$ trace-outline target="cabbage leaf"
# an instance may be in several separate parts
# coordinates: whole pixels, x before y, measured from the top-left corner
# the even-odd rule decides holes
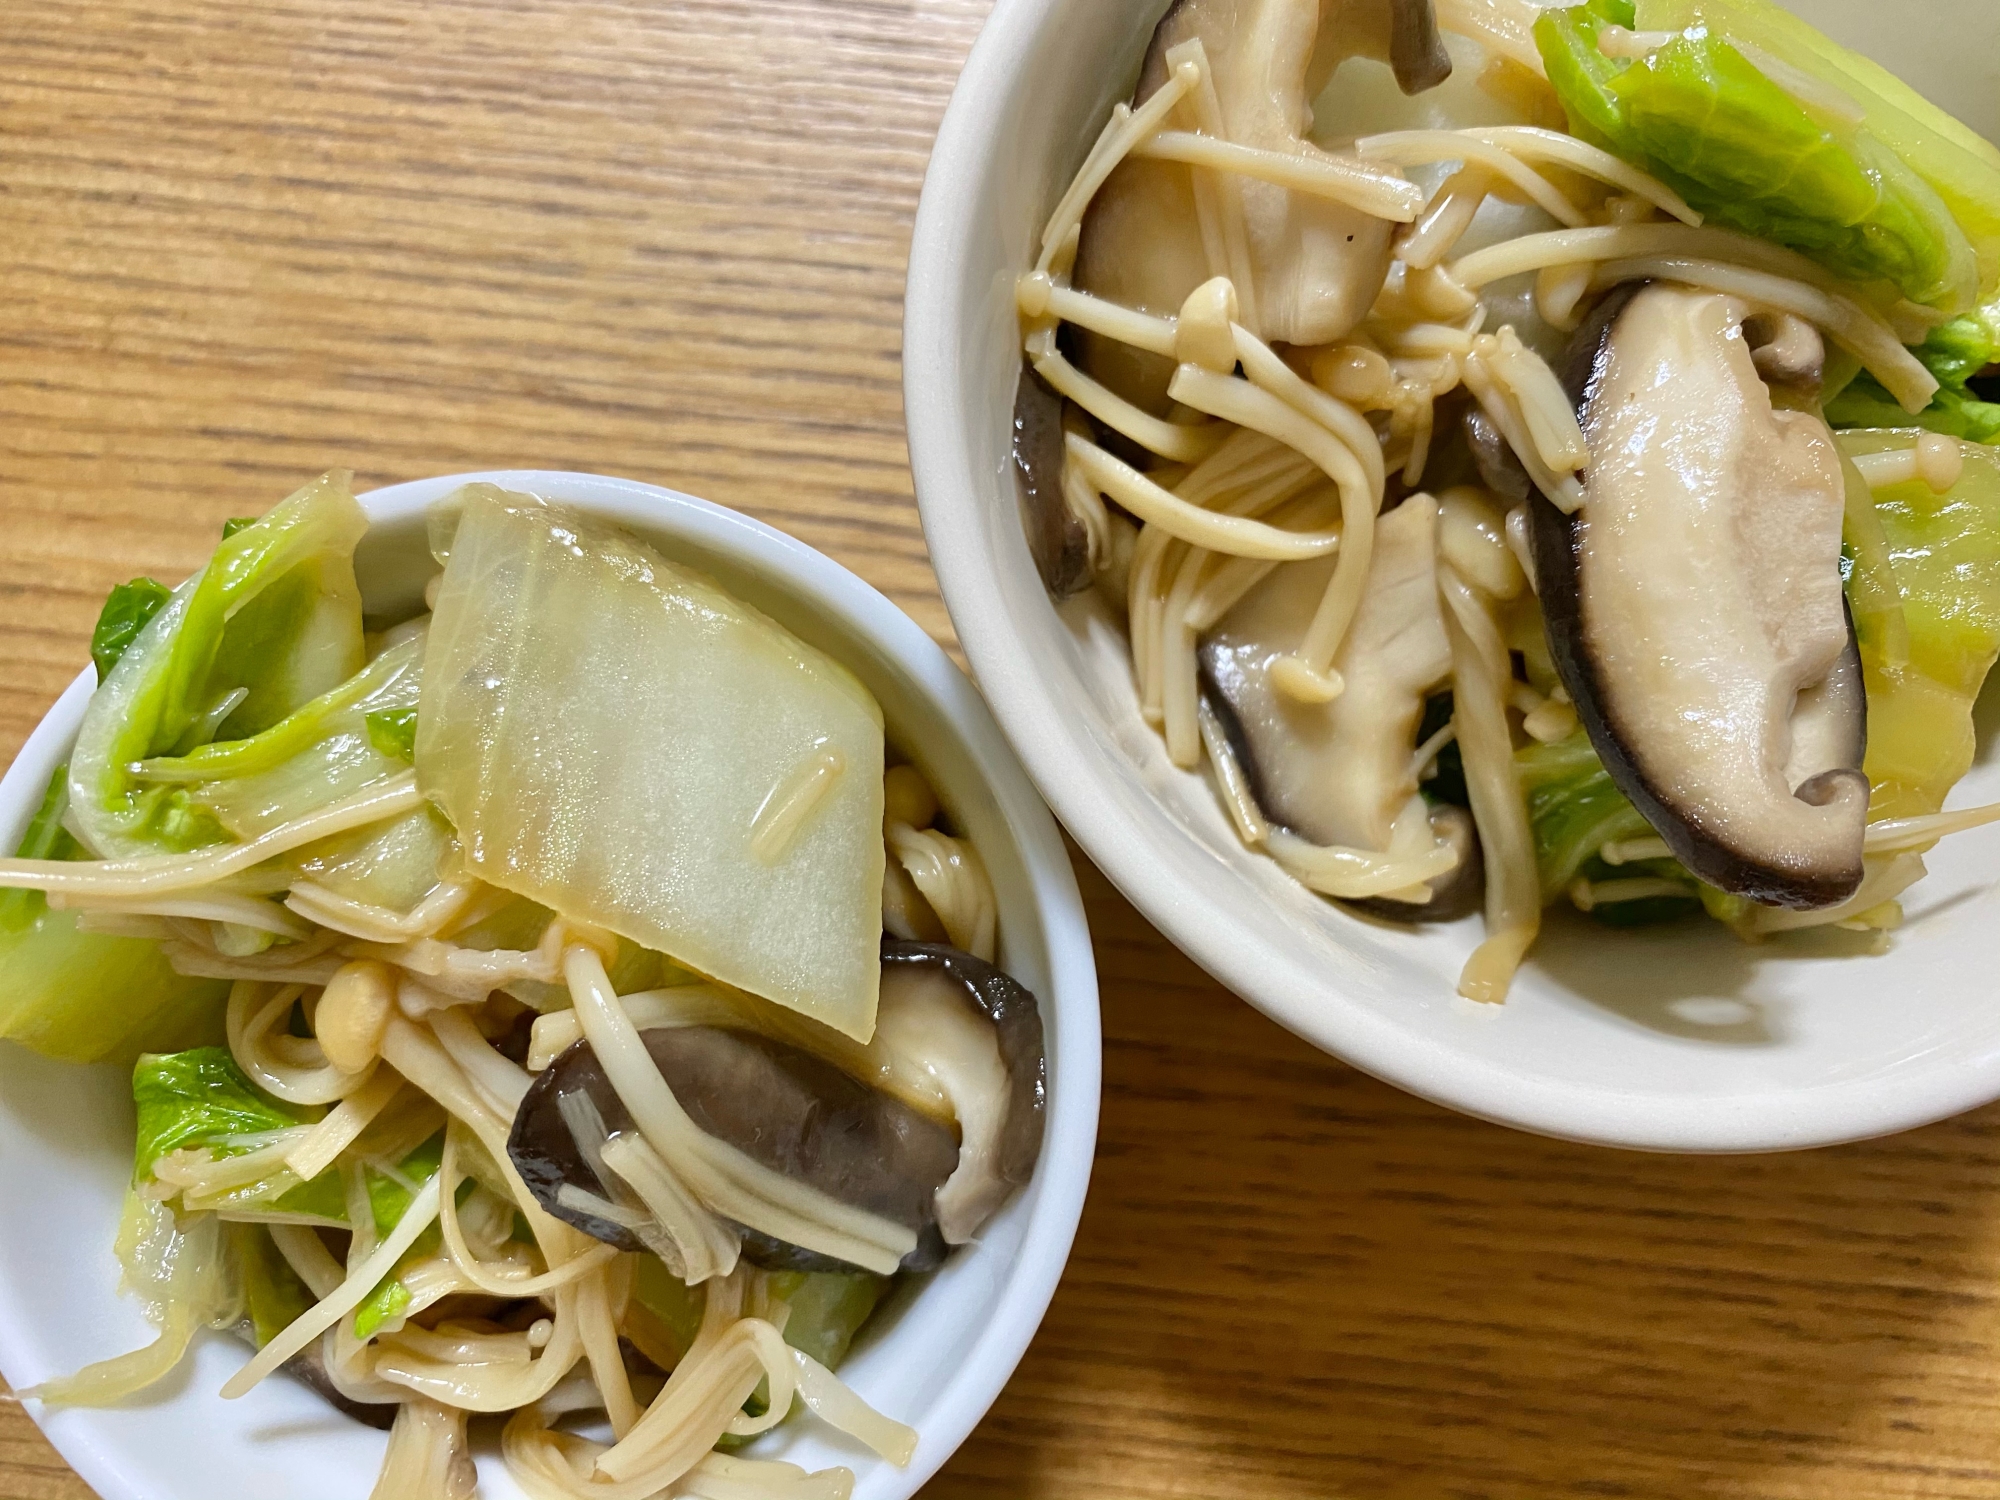
[[[474,485],[445,502],[460,512],[433,618],[416,729],[417,781],[457,829],[469,868],[483,879],[575,920],[603,927],[691,969],[798,1010],[860,1040],[872,1034],[879,976],[883,731],[880,707],[849,671],[706,578],[637,543],[530,498]],[[782,840],[759,842],[760,816],[808,785],[819,793]]]
[[[2000,449],[1968,445],[1959,482],[1941,495],[1920,480],[1883,488],[1873,497],[1889,546],[1889,565],[1907,624],[1908,661],[1898,665],[1878,631],[1856,618],[1869,707],[1865,770],[1872,783],[1870,817],[1877,819],[1933,813],[1972,764],[1975,747],[1973,706],[2000,650]],[[1919,434],[1908,427],[1894,430],[1849,430],[1836,435],[1849,456],[1909,447]]]
[[[1803,20],[1767,0],[1637,0],[1634,21],[1638,28],[1676,31],[1697,25],[1755,48],[1846,96],[1861,107],[1866,134],[1893,153],[1935,191],[1971,243],[1978,265],[1979,297],[2000,291],[2000,148],[1931,102],[1879,64],[1837,44]]]
[[[1712,221],[1791,247],[1860,282],[1887,281],[1913,300],[1956,313],[1973,304],[1980,289],[1980,265],[1972,245],[1935,188],[1864,127],[1842,132],[1818,119],[1713,28],[1691,25],[1642,59],[1607,58],[1598,45],[1607,18],[1598,7],[1576,6],[1543,11],[1534,32],[1549,77],[1577,134],[1654,173]]]
[[[0,1038],[11,1039],[47,1057],[73,1062],[130,1061],[138,1052],[187,1046],[219,1037],[228,987],[224,981],[188,978],[175,973],[152,941],[78,930],[76,913],[50,909],[42,892],[20,889],[0,892]],[[64,827],[69,777],[65,766],[57,771],[17,853],[23,858],[64,860],[84,857],[81,848]]]
[[[129,646],[171,596],[171,591],[154,579],[142,577],[112,588],[92,634],[90,649],[99,682],[105,679]]]
[[[1911,416],[1870,375],[1861,372],[1827,404],[1825,415],[1834,427],[1901,428],[1914,422],[1929,430],[1981,443],[2000,443],[2000,403],[1984,399],[1971,383],[2000,361],[2000,300],[1934,329],[1913,351],[1940,383],[1928,408]]]
[[[137,761],[186,754],[212,741],[254,737],[355,674],[363,664],[361,607],[352,567],[352,550],[367,526],[345,473],[329,473],[298,491],[257,522],[226,537],[203,570],[178,588],[129,642],[89,703],[71,762],[70,793],[74,826],[92,855],[115,857],[182,851],[222,841],[226,830],[182,785],[139,780],[131,769]]]
[[[225,1047],[206,1047],[141,1057],[134,1069],[133,1092],[138,1122],[135,1149],[135,1182],[146,1182],[161,1156],[184,1149],[208,1149],[217,1160],[255,1149],[240,1139],[310,1123],[321,1113],[284,1103],[256,1088],[240,1070]],[[305,1215],[336,1225],[346,1221],[344,1190],[338,1168],[331,1167],[310,1182],[301,1184],[284,1172],[283,1191],[270,1190],[270,1207],[284,1212]]]

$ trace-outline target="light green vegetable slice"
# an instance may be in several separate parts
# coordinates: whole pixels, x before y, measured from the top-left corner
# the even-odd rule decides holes
[[[1827,420],[1836,427],[1901,428],[1913,421],[1930,430],[1982,443],[2000,442],[2000,403],[1984,400],[1969,384],[1987,368],[2000,362],[2000,301],[1995,301],[1934,329],[1914,352],[1941,384],[1928,407],[1912,417],[1866,372],[1859,374],[1826,405]]]
[[[1908,664],[1896,665],[1880,634],[1857,621],[1867,689],[1868,719],[1866,770],[1872,784],[1870,815],[1875,820],[1934,812],[1971,765],[1975,746],[1973,707],[2000,648],[2000,449],[1968,445],[1960,481],[1941,496],[1919,480],[1876,491],[1875,506],[1888,542],[1891,569],[1907,626]],[[1910,447],[1920,434],[1906,429],[1841,431],[1837,439],[1850,456]]]
[[[791,1007],[860,1040],[872,1034],[879,976],[883,732],[880,708],[849,671],[705,578],[632,541],[528,498],[477,485],[464,492],[430,634],[415,747],[419,784],[453,822],[475,874],[573,919],[601,926],[689,968]]]
[[[134,1181],[145,1182],[162,1156],[183,1149],[206,1148],[219,1159],[256,1149],[241,1139],[312,1122],[320,1112],[286,1104],[258,1090],[236,1065],[225,1047],[207,1047],[141,1057],[134,1069],[133,1090],[138,1119]],[[340,1225],[346,1221],[344,1192],[337,1169],[331,1168],[306,1184],[285,1173],[276,1174],[265,1194],[272,1208]]]
[[[1550,79],[1577,132],[1661,177],[1711,220],[1789,246],[1860,282],[1887,280],[1913,300],[1957,313],[1977,300],[1980,267],[1972,245],[1944,201],[1916,170],[1863,127],[1840,129],[1817,118],[1741,53],[1718,28],[1692,25],[1641,59],[1607,58],[1597,44],[1606,18],[1589,5],[1547,10],[1536,20],[1535,35]]]
[[[371,1167],[365,1169],[365,1179],[377,1237],[389,1236],[407,1210],[415,1194],[440,1168],[444,1138],[441,1131],[402,1159],[393,1175]],[[442,1232],[434,1223],[422,1232],[387,1275],[357,1308],[353,1316],[353,1331],[360,1340],[399,1325],[414,1305],[414,1295],[401,1278],[409,1268],[440,1253]],[[461,1207],[477,1186],[469,1177],[460,1183],[457,1197]]]
[[[260,1348],[304,1314],[317,1300],[277,1248],[265,1226],[257,1224],[233,1224],[234,1247],[240,1269],[245,1314],[256,1346]]]
[[[424,646],[420,630],[384,650],[357,675],[305,705],[261,734],[245,739],[205,745],[185,755],[143,761],[135,774],[145,783],[187,786],[193,804],[209,812],[230,835],[246,840],[407,770],[408,761],[379,749],[371,722],[378,713],[413,712],[420,691]]]
[[[226,538],[203,570],[175,591],[130,643],[90,701],[72,760],[70,794],[76,822],[92,854],[115,857],[191,849],[226,837],[213,813],[194,802],[184,787],[135,779],[132,764],[157,757],[183,755],[214,740],[243,739],[260,733],[360,671],[363,653],[360,604],[351,555],[368,522],[349,492],[349,475],[329,474],[298,491],[260,520]]]
[[[102,682],[126,650],[170,597],[171,591],[152,578],[142,577],[112,588],[93,632],[90,649],[98,680]]]
[[[1896,156],[1935,191],[1970,241],[1976,256],[1981,297],[2000,289],[2000,150],[1876,63],[1833,42],[1809,24],[1767,0],[1637,0],[1635,22],[1641,29],[1678,30],[1703,23],[1716,33],[1746,43],[1842,93],[1862,108],[1866,132]],[[1938,45],[1952,45],[1949,37],[1940,35]]]
[[[151,941],[79,931],[75,912],[51,910],[40,891],[0,891],[0,1035],[46,1056],[71,1062],[128,1061],[142,1051],[183,1047],[219,1037],[228,985],[221,981],[186,978],[174,972]],[[68,781],[66,767],[58,771],[17,853],[26,859],[82,858],[81,848],[63,827]]]
[[[1556,744],[1532,743],[1516,751],[1515,759],[1528,804],[1544,903],[1558,899],[1605,842],[1652,837],[1652,827],[1613,782],[1581,727]]]

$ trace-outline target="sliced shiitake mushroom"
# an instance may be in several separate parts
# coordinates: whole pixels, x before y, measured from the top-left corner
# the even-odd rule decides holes
[[[1861,770],[1867,710],[1839,571],[1844,485],[1837,446],[1817,413],[1775,406],[1744,331],[1752,310],[1733,296],[1657,282],[1617,290],[1580,327],[1564,374],[1591,453],[1582,507],[1566,516],[1539,493],[1530,500],[1535,567],[1554,662],[1608,771],[1685,866],[1706,882],[1765,904],[1810,909],[1844,901],[1860,883],[1869,786]],[[1763,342],[1771,368],[1805,374],[1813,344],[1788,327]]]
[[[1318,844],[1387,851],[1396,824],[1417,794],[1416,736],[1427,698],[1450,674],[1450,652],[1436,589],[1439,501],[1420,492],[1379,518],[1365,595],[1334,663],[1345,689],[1329,703],[1303,703],[1282,693],[1271,677],[1272,664],[1297,649],[1325,591],[1332,559],[1283,565],[1220,622],[1198,649],[1204,692],[1225,730],[1261,810],[1270,821]],[[1430,903],[1373,902],[1368,910],[1406,920],[1462,916],[1462,877],[1477,880],[1477,841],[1447,813],[1432,828],[1459,843],[1466,855],[1457,870],[1434,887]]]
[[[961,1133],[957,1167],[934,1196],[938,1229],[949,1244],[968,1241],[1015,1189],[1028,1183],[1041,1147],[1046,1101],[1046,1063],[1043,1026],[1034,995],[1002,970],[958,949],[942,945],[884,941],[878,1031],[886,1045],[923,1060],[950,1100]]]
[[[640,1034],[655,1064],[696,1127],[774,1171],[918,1233],[920,1243],[903,1262],[906,1269],[927,1269],[941,1257],[939,1242],[926,1232],[935,1222],[934,1197],[957,1165],[958,1151],[949,1129],[888,1095],[875,1091],[801,1048],[750,1032],[703,1026],[648,1029]],[[559,1190],[567,1182],[601,1198],[611,1196],[587,1163],[561,1112],[561,1097],[577,1090],[589,1095],[613,1136],[635,1126],[586,1040],[563,1052],[531,1085],[516,1117],[508,1152],[524,1181],[549,1213],[600,1239],[627,1249],[645,1248],[632,1231],[563,1201]],[[773,1269],[854,1269],[829,1258],[745,1228],[744,1256]]]
[[[1430,0],[1176,0],[1154,31],[1133,101],[1139,105],[1168,79],[1167,51],[1198,38],[1207,56],[1225,133],[1234,142],[1294,154],[1318,152],[1307,139],[1314,96],[1343,59],[1361,54],[1389,61],[1406,92],[1431,87],[1451,71],[1438,35]],[[1354,327],[1376,299],[1389,269],[1391,224],[1356,208],[1246,177],[1239,182],[1251,267],[1256,331],[1268,341],[1307,345],[1331,344]],[[1135,157],[1123,162],[1100,189],[1084,219],[1074,280],[1087,291],[1162,316],[1176,315],[1189,293],[1214,273],[1203,246],[1189,166]],[[1077,345],[1084,367],[1110,388],[1152,411],[1165,412],[1172,361],[1082,332]]]
[[[828,1044],[851,1072],[793,1042],[759,1032],[756,1002],[722,1008],[727,1024],[642,1025],[640,1036],[694,1125],[776,1172],[917,1232],[919,1240],[902,1269],[927,1270],[942,1261],[947,1245],[970,1239],[1033,1169],[1041,1141],[1046,1081],[1042,1024],[1033,994],[995,967],[950,946],[884,940],[876,1038],[866,1049],[832,1038]],[[609,1198],[562,1115],[563,1095],[581,1090],[594,1103],[612,1135],[634,1127],[587,1042],[565,1049],[531,1086],[516,1117],[508,1151],[523,1179],[548,1211],[595,1237],[628,1249],[643,1248],[631,1229],[592,1213],[560,1192],[566,1183],[596,1198]],[[825,1256],[741,1225],[744,1257],[771,1270],[852,1269]]]
[[[1050,596],[1059,601],[1088,587],[1092,579],[1086,530],[1065,501],[1062,478],[1065,451],[1062,401],[1024,360],[1014,408],[1012,454],[1024,530],[1038,571]]]
[[[1481,910],[1485,891],[1483,849],[1478,836],[1476,822],[1468,808],[1442,802],[1431,805],[1430,820],[1433,837],[1458,851],[1458,862],[1449,875],[1432,883],[1430,900],[1422,903],[1379,897],[1352,900],[1346,903],[1353,910],[1385,920],[1406,924],[1455,921]]]

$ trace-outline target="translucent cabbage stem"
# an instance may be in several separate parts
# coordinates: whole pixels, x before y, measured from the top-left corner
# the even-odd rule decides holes
[[[160,895],[209,884],[310,843],[414,810],[422,801],[413,770],[244,843],[201,850],[189,855],[143,856],[129,859],[73,862],[0,858],[0,888],[31,889],[107,898]]]
[[[23,1399],[36,1399],[49,1408],[111,1406],[167,1376],[181,1360],[200,1324],[192,1309],[181,1302],[168,1303],[156,1339],[142,1348],[88,1365],[71,1375],[52,1379],[20,1392]]]

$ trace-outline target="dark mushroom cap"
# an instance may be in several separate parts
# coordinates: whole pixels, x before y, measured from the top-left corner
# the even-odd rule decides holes
[[[905,1269],[928,1269],[934,1195],[956,1165],[959,1151],[948,1129],[798,1047],[748,1032],[709,1027],[656,1028],[642,1033],[649,1053],[695,1126],[775,1171],[919,1233],[919,1245],[904,1262]],[[562,1094],[581,1090],[589,1095],[613,1135],[635,1127],[586,1040],[571,1046],[529,1086],[509,1139],[509,1156],[546,1211],[595,1237],[626,1249],[644,1248],[630,1231],[558,1201],[564,1182],[600,1196],[610,1196],[585,1160],[559,1109]],[[749,1231],[744,1240],[745,1257],[774,1269],[854,1269],[837,1260]]]
[[[1434,883],[1430,901],[1417,904],[1381,896],[1344,902],[1355,912],[1400,924],[1422,924],[1455,921],[1481,910],[1486,885],[1483,852],[1475,821],[1469,810],[1448,802],[1433,805],[1429,816],[1434,837],[1458,850],[1459,861],[1449,874]]]
[[[1663,282],[1617,288],[1581,324],[1562,372],[1592,451],[1583,507],[1567,516],[1539,493],[1529,500],[1535,570],[1553,661],[1608,772],[1683,864],[1705,882],[1765,904],[1813,910],[1846,900],[1861,882],[1868,785],[1860,769],[1866,734],[1865,694],[1839,576],[1844,483],[1832,438],[1816,413],[1775,407],[1750,355],[1740,302]]]
[[[1059,601],[1088,587],[1091,577],[1086,530],[1071,512],[1063,494],[1064,441],[1062,400],[1024,360],[1014,407],[1012,451],[1022,521],[1036,567],[1049,594]]]
[[[1018,1187],[1028,1182],[1039,1154],[1043,1134],[1047,1092],[1045,1034],[1034,993],[997,967],[961,950],[944,945],[910,943],[885,938],[881,953],[885,983],[897,972],[926,968],[950,980],[962,993],[967,1003],[992,1024],[1009,1081],[1010,1094],[995,1167],[1003,1181]]]

